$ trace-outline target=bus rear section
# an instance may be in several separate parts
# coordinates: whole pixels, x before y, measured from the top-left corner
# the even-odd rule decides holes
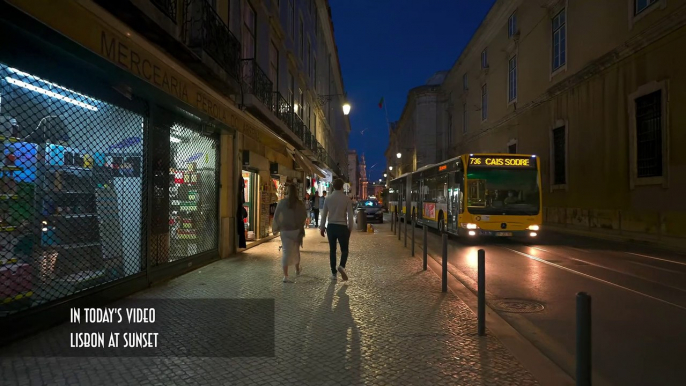
[[[542,223],[542,203],[539,160],[535,155],[497,154],[475,154],[466,157],[465,181],[467,188],[464,212],[460,215],[459,234],[469,237],[483,236],[532,238],[538,236]]]
[[[389,206],[388,208],[390,213],[396,213],[397,211],[399,217],[402,217],[406,210],[405,205],[405,197],[407,176],[401,176],[391,181],[389,185]]]

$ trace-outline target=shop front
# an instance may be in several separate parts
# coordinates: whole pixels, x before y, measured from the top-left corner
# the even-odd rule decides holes
[[[10,340],[65,317],[67,309],[77,304],[96,305],[146,288],[153,282],[173,277],[219,257],[219,239],[220,153],[232,150],[220,147],[220,134],[234,131],[191,106],[59,34],[0,1],[0,214],[0,327],[4,332],[1,341]],[[146,53],[164,71],[173,71],[165,68],[159,53]],[[79,20],[94,21],[93,27],[105,28],[84,12]]]
[[[287,196],[287,186],[292,183],[297,185],[301,201],[304,197],[303,171],[294,170],[295,164],[294,159],[288,156],[288,151],[278,152],[273,149],[261,152],[242,149],[242,162],[241,179],[239,183],[239,188],[242,199],[244,236],[246,241],[245,247],[248,248],[268,239],[274,236],[272,229],[274,214],[277,202]],[[244,141],[249,145],[251,141]]]

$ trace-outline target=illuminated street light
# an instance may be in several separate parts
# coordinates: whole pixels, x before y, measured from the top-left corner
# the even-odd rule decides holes
[[[399,160],[401,158],[401,154],[399,151],[396,155]]]
[[[387,173],[384,173],[383,176],[385,179],[387,177]]]
[[[393,170],[393,166],[389,166],[389,170],[392,171]]]
[[[350,104],[348,103],[346,103],[342,105],[344,115],[349,115],[351,108]]]

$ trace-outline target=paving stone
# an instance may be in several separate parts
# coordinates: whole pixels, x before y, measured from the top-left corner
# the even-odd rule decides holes
[[[353,232],[347,269],[351,280],[334,282],[329,279],[328,246],[315,230],[308,230],[302,254],[303,275],[292,284],[282,284],[278,238],[244,252],[237,257],[219,261],[164,284],[136,294],[132,298],[198,299],[203,298],[273,298],[276,302],[276,358],[62,358],[24,357],[0,358],[0,370],[5,385],[43,384],[238,385],[537,385],[536,381],[494,336],[477,337],[475,314],[456,295],[440,293],[440,279],[430,271],[422,271],[420,259],[409,256],[409,251],[389,230],[388,225],[381,225],[377,234]],[[193,324],[193,315],[178,315],[182,323]],[[55,334],[54,329],[40,334]]]

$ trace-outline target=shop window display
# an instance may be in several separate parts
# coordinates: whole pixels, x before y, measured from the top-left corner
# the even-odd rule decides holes
[[[0,175],[0,312],[9,313],[68,296],[83,290],[141,272],[144,266],[141,245],[143,174],[143,117],[129,111],[83,95],[23,71],[0,64],[0,143],[2,160]]]
[[[217,139],[207,135],[202,134],[202,129],[191,124],[174,124],[170,131],[170,148],[171,159],[170,182],[170,257],[172,261],[204,252],[217,248],[218,221],[217,216],[217,149]]]

